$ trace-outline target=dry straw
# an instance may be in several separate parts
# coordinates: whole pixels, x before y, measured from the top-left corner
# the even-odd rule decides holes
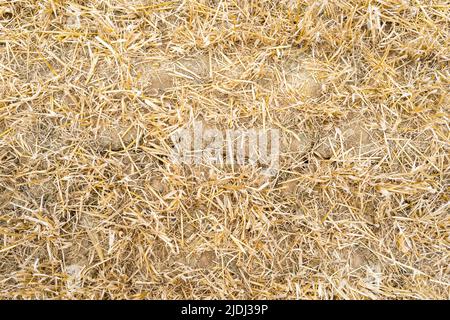
[[[92,299],[221,299],[396,299],[449,298],[449,197],[449,53],[450,7],[447,1],[367,1],[345,0],[321,1],[237,1],[132,1],[116,0],[66,1],[0,0],[0,298]],[[275,176],[264,176],[259,166],[177,165],[168,160],[172,147],[169,135],[177,129],[199,120],[211,128],[279,128],[282,141],[279,169]]]

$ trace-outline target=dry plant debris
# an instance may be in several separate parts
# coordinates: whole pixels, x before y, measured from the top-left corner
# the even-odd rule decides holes
[[[121,0],[64,1],[0,0],[0,299],[182,299],[450,299],[450,221],[449,110],[450,4],[443,0],[360,1],[230,0],[143,1]],[[257,166],[176,165],[170,161],[170,132],[199,119],[212,128],[279,128],[282,141],[279,170],[275,176],[266,177]]]

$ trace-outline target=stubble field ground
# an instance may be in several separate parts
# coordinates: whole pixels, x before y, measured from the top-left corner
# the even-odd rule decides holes
[[[449,105],[450,4],[446,1],[293,1],[192,0],[180,1],[58,1],[0,1],[0,298],[13,299],[449,299],[450,226]],[[281,133],[280,162],[276,175],[265,176],[260,165],[176,164],[169,158],[173,148],[170,133],[200,120],[206,128],[229,129],[277,128]]]

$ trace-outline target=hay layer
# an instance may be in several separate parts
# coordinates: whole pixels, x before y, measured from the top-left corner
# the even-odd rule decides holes
[[[134,1],[116,0],[66,1],[0,0],[0,298],[38,299],[256,299],[449,299],[450,168],[449,163],[449,53],[450,7],[447,1],[296,1],[292,0],[274,1]],[[183,165],[170,161],[172,131],[197,121],[221,130],[236,128],[278,128],[281,133],[280,167],[274,176],[263,176],[260,166]]]

